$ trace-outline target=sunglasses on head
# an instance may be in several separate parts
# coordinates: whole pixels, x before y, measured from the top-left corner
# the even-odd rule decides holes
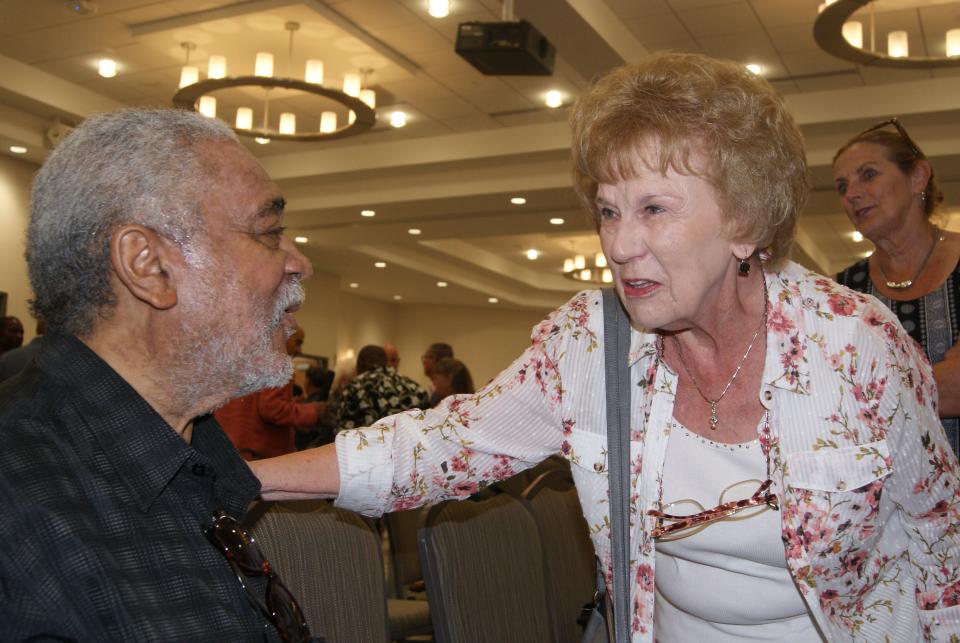
[[[220,510],[214,515],[212,525],[204,531],[208,539],[224,554],[249,598],[264,614],[274,626],[285,643],[298,643],[311,641],[311,634],[301,609],[293,596],[280,579],[254,540],[237,520]],[[246,581],[249,577],[266,577],[267,583],[264,600],[251,589]]]
[[[882,121],[866,129],[857,136],[859,138],[869,133],[888,127],[893,127],[899,135],[909,147],[917,158],[924,158],[917,145],[909,135],[896,117]]]

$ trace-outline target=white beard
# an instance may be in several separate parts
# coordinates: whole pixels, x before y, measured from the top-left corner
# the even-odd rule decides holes
[[[263,318],[270,305],[258,302],[240,290],[239,284],[231,280],[215,285],[208,276],[212,274],[228,274],[221,268],[206,269],[209,262],[201,259],[195,267],[190,283],[180,290],[178,304],[182,307],[184,323],[176,343],[179,357],[177,368],[179,375],[174,385],[177,398],[188,404],[204,399],[212,399],[217,407],[235,398],[266,388],[284,386],[293,376],[292,360],[283,349],[277,350],[273,345],[273,338],[282,323],[284,310],[304,300],[304,292],[298,278],[292,277],[283,284],[270,318]]]

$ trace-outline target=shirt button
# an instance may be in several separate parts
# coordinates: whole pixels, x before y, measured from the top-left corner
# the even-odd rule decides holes
[[[846,483],[843,481],[839,481],[836,485],[837,490],[840,491],[844,491],[847,487]]]
[[[205,465],[198,463],[193,465],[192,470],[192,474],[199,476],[204,476],[206,471]]]
[[[768,401],[772,400],[772,392],[768,390],[765,390],[763,395],[765,400]]]

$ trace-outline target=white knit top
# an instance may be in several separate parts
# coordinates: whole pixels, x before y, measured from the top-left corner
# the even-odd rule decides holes
[[[822,640],[786,567],[779,512],[768,508],[754,508],[736,516],[737,520],[722,520],[711,523],[701,531],[675,540],[656,542],[656,566],[654,632],[656,639],[664,643],[683,641],[767,641],[818,642]],[[714,442],[693,433],[674,420],[667,446],[663,476],[663,500],[664,504],[686,499],[696,500],[705,510],[717,506],[722,491],[733,485],[723,500],[737,500],[751,496],[767,476],[765,460],[758,440],[740,444],[725,444]],[[685,516],[700,510],[685,503],[667,512]],[[751,483],[737,484],[752,479]]]

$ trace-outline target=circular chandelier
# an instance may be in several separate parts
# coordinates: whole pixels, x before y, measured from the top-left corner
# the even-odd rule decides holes
[[[863,22],[849,19],[855,12],[871,4],[875,0],[826,0],[820,7],[820,12],[814,24],[814,38],[821,49],[837,57],[860,65],[906,69],[928,69],[960,66],[960,29],[949,29],[945,35],[945,56],[913,56],[909,54],[908,38],[906,30],[891,30],[887,35],[887,53],[881,53],[876,50],[876,33],[873,6],[869,15],[869,47],[864,49],[864,37]]]
[[[323,63],[318,60],[307,60],[304,80],[273,76],[273,55],[265,52],[257,53],[254,75],[227,77],[226,72],[226,59],[222,56],[210,56],[208,78],[200,81],[197,67],[189,65],[189,55],[196,45],[185,42],[180,45],[186,52],[186,62],[181,71],[180,87],[173,97],[174,106],[199,112],[211,118],[217,117],[217,100],[213,92],[239,87],[260,87],[265,91],[259,127],[254,125],[254,110],[249,107],[237,107],[235,120],[231,127],[238,135],[253,137],[259,142],[268,142],[273,139],[296,141],[322,141],[356,135],[372,128],[376,122],[376,98],[374,90],[362,88],[366,70],[348,73],[344,76],[343,91],[323,85]],[[335,102],[349,111],[346,126],[337,127],[337,112],[330,110],[321,111],[319,125],[313,132],[298,127],[295,114],[291,112],[280,112],[277,127],[272,126],[270,91],[276,88],[297,91],[322,97]],[[300,25],[295,22],[287,22],[284,27],[289,33],[290,62],[292,66],[293,52],[293,37]]]
[[[594,256],[592,264],[588,265],[586,257],[580,254],[564,259],[563,268],[563,276],[578,282],[604,285],[613,283],[612,272],[608,266],[606,258],[601,251]]]

